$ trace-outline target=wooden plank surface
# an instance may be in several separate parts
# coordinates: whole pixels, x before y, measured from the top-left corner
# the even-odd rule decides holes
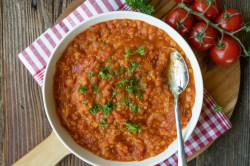
[[[4,104],[3,110],[5,115],[2,115],[0,110],[0,122],[2,117],[5,124],[4,139],[3,147],[1,141],[2,138],[0,134],[0,154],[3,150],[0,161],[0,165],[10,165],[19,158],[25,154],[36,145],[49,135],[51,129],[45,116],[42,104],[41,90],[27,70],[20,62],[16,55],[51,25],[53,25],[56,20],[61,13],[73,0],[22,0],[0,0],[0,28],[2,24],[0,38],[1,62],[3,62],[0,71],[3,75],[1,94],[3,92]],[[242,68],[241,89],[238,103],[232,118],[233,128],[216,141],[207,151],[188,164],[192,166],[215,165],[233,165],[246,166],[250,165],[249,149],[250,145],[250,104],[250,91],[249,87],[250,75],[250,58],[241,60]],[[223,0],[224,4],[230,7],[235,7],[244,13],[248,22],[250,17],[250,4],[249,0],[241,0],[237,1],[231,0]],[[88,165],[78,159],[72,155],[62,161],[59,165]],[[247,46],[250,46],[250,34],[241,36]],[[4,125],[0,123],[0,129]],[[156,3],[163,3],[162,0]],[[1,13],[4,18],[1,20]],[[165,10],[160,7],[159,10]],[[0,98],[0,107],[1,105],[1,96]]]
[[[3,30],[2,12],[2,4],[1,6],[2,1],[0,0],[0,165],[3,165],[3,139],[4,129],[4,125],[3,118],[4,120],[3,105],[3,84],[2,79],[3,81],[2,76],[3,72],[2,71],[2,64],[3,60],[2,58],[3,54],[2,50],[3,42],[3,36],[2,38],[3,33],[2,28]]]

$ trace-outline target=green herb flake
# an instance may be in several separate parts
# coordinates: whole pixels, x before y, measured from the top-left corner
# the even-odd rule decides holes
[[[132,112],[141,112],[141,110],[136,104],[132,103],[129,104],[130,107]]]
[[[114,90],[112,93],[112,97],[114,97],[118,94],[117,91]]]
[[[127,58],[133,54],[133,53],[132,49],[127,49],[125,52],[125,57]]]
[[[138,96],[140,100],[141,100],[143,96],[142,95],[142,91],[140,90],[138,90],[137,93]]]
[[[118,93],[114,87],[112,87],[113,91],[112,94],[112,98],[116,96],[117,94],[118,96]]]
[[[104,120],[106,119],[101,118],[99,124],[100,127],[102,128],[106,128],[111,125],[109,123]]]
[[[137,78],[133,78],[129,81],[129,85],[127,86],[127,90],[129,94],[132,94],[137,93],[138,98],[141,99],[142,99],[143,95],[141,89],[139,85],[139,79]]]
[[[100,73],[99,71],[99,75],[103,78],[101,79],[110,79],[114,77],[110,74],[110,73],[112,69],[110,66],[106,66],[105,68],[101,68]]]
[[[111,102],[107,102],[103,107],[104,114],[107,116],[109,116],[110,113],[113,108],[114,110],[113,104]]]
[[[126,128],[120,128],[118,129],[120,132],[124,132]]]
[[[132,102],[128,99],[130,98],[125,97],[127,98],[124,98],[122,102],[126,105],[129,106],[129,104]]]
[[[102,45],[105,46],[106,46],[107,42],[103,39],[102,40]]]
[[[93,84],[94,92],[95,94],[99,94],[100,92],[100,91],[97,84]]]
[[[128,66],[129,70],[128,73],[130,74],[128,75],[133,75],[134,71],[135,67],[136,68],[140,69],[141,67],[141,65],[136,63],[135,61],[131,61],[129,67]]]
[[[113,60],[111,56],[109,56],[108,59],[111,63]]]
[[[143,45],[139,47],[138,48],[136,51],[138,54],[144,56],[145,54],[145,50]]]
[[[142,89],[143,89],[147,88],[147,84],[145,83],[141,83],[140,85]]]
[[[85,93],[87,92],[88,88],[89,87],[80,85],[78,89],[78,92]]]
[[[139,91],[140,89],[138,83],[139,85],[139,79],[137,78],[132,78],[130,81],[128,87],[127,85],[127,89],[130,95],[131,94]]]
[[[130,101],[130,99],[126,97],[127,98],[125,98],[122,100],[123,104],[127,105],[125,106],[129,106],[129,108],[130,108],[132,112],[141,112],[142,111],[141,108],[140,108],[135,104]]]
[[[89,72],[88,74],[90,78],[93,78],[95,76],[93,72]]]
[[[220,105],[216,104],[214,107],[213,111],[218,112],[222,112],[222,108],[223,109]]]
[[[121,72],[121,74],[125,72],[125,67],[120,67],[119,72],[120,74]]]
[[[87,99],[83,100],[82,104],[85,105],[87,104],[87,100],[85,100]]]
[[[117,87],[121,88],[125,86],[126,84],[126,83],[130,82],[126,79],[125,79],[121,81],[117,84]]]
[[[128,25],[127,23],[123,23],[124,28],[125,26],[129,26]]]
[[[89,113],[93,114],[97,113],[97,112],[102,110],[102,106],[99,104],[97,104],[93,106],[89,111]]]
[[[138,9],[140,12],[145,13],[151,15],[152,15],[152,14],[154,11],[154,6],[150,5],[148,0],[126,0],[127,5],[131,7],[133,9]]]
[[[126,125],[127,129],[132,133],[135,134],[137,132],[141,132],[141,128],[138,124],[128,121],[127,120]]]

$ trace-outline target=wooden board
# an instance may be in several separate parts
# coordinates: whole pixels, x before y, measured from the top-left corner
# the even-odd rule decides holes
[[[238,62],[226,69],[211,65],[207,59],[204,55],[197,56],[199,60],[201,66],[204,79],[205,88],[210,92],[214,98],[224,109],[224,111],[229,118],[231,116],[234,109],[235,103],[236,103],[239,90],[240,76],[240,66]],[[154,15],[156,17],[162,19],[170,9],[171,9],[177,4],[171,0],[152,0],[151,3],[155,5],[155,9],[156,11]],[[65,17],[79,5],[84,1],[82,0],[76,0],[70,5],[65,9],[58,19],[57,22]],[[26,143],[29,147],[33,147],[45,137],[44,136],[34,139],[36,141],[30,144]],[[34,121],[30,122],[28,120],[29,125],[33,131],[34,129],[33,125]],[[42,107],[40,98],[35,98],[39,104],[41,109]],[[43,119],[47,120],[42,110],[35,111],[43,114]],[[18,153],[19,158],[25,152],[22,147],[21,153]],[[30,88],[34,88],[37,92],[37,87],[36,83]],[[69,158],[66,158],[64,163],[69,163]],[[4,100],[11,105],[11,97],[10,100]],[[200,151],[191,158],[195,157],[203,151]],[[22,87],[26,87],[25,83],[21,83]],[[37,121],[40,123],[34,125],[41,126],[40,121]],[[50,19],[50,17],[45,18],[45,24],[47,19]],[[5,143],[8,143],[8,139],[5,139]],[[36,4],[34,4],[33,8],[36,9]],[[20,108],[24,109],[20,103]],[[35,131],[40,133],[42,131]],[[19,115],[23,115],[20,113],[19,111]],[[25,122],[27,124],[27,118]],[[16,135],[20,137],[20,134]],[[22,140],[26,140],[23,137]],[[40,94],[40,91],[37,93]],[[21,125],[23,124],[21,121]],[[45,130],[47,130],[45,126]],[[24,101],[20,102],[23,103]],[[202,149],[205,150],[206,148]],[[7,85],[4,86],[7,87]],[[230,91],[227,90],[230,89]],[[20,152],[20,148],[19,151]]]
[[[214,65],[209,59],[207,53],[196,52],[195,53],[201,68],[203,79],[205,89],[207,90],[219,105],[223,107],[223,111],[229,119],[232,116],[238,97],[240,85],[240,64],[239,60],[235,63],[226,68]],[[166,14],[173,8],[176,6],[176,2],[173,0],[151,0],[151,4],[155,6],[154,16],[160,19],[164,19]],[[76,0],[66,8],[59,17],[56,22],[57,23],[59,22],[80,5],[85,1],[83,0]],[[203,148],[188,159],[189,161],[196,157],[206,150],[212,143],[209,144],[209,145]]]

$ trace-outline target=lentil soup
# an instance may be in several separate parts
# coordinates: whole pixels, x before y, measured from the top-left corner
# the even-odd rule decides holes
[[[74,38],[70,43],[59,60],[56,65],[56,72],[54,78],[54,95],[57,112],[62,124],[68,131],[77,143],[100,157],[110,160],[127,161],[137,161],[152,157],[166,150],[171,143],[176,139],[176,132],[173,95],[172,97],[166,78],[169,56],[171,52],[170,47],[174,48],[180,52],[184,58],[189,69],[190,79],[188,87],[180,96],[181,125],[185,128],[191,117],[196,93],[193,72],[189,61],[180,47],[166,32],[156,27],[142,21],[125,19],[118,19],[97,24],[89,28]]]

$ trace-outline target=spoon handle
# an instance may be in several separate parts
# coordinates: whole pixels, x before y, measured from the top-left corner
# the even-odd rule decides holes
[[[182,134],[182,129],[181,127],[180,116],[178,102],[179,96],[175,96],[174,99],[175,114],[176,120],[177,135],[178,147],[178,166],[186,166],[187,164],[185,156],[184,145]]]

